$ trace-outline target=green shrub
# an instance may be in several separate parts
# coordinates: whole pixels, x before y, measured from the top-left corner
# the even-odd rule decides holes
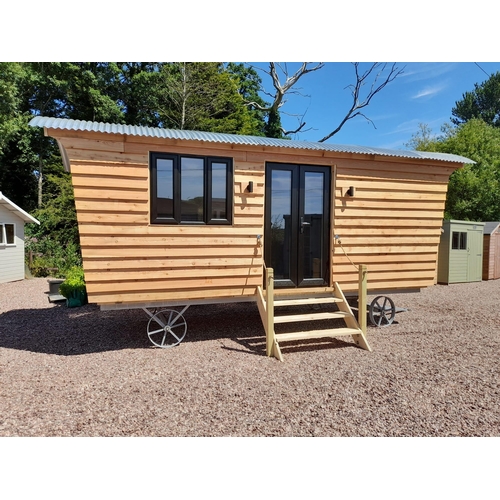
[[[67,299],[66,303],[68,307],[80,306],[87,303],[87,298],[86,287],[84,277],[84,270],[80,267],[73,267],[68,271],[65,281],[61,284],[59,289],[62,296],[63,296]]]
[[[45,277],[50,276],[56,278],[65,278],[68,272],[74,267],[80,267],[82,263],[80,249],[75,243],[71,242],[64,244],[47,237],[40,238],[42,239],[32,238],[26,238],[26,262],[29,266],[31,272],[34,277]],[[30,251],[33,257],[30,263]]]

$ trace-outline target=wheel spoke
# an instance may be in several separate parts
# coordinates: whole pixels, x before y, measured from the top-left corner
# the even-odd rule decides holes
[[[164,334],[161,344],[163,346],[165,345],[165,341],[167,334],[167,333],[165,330]]]
[[[177,321],[180,318],[181,314],[179,313],[172,321],[170,316],[169,321],[169,326],[173,326]]]
[[[174,332],[170,331],[170,334],[179,342],[183,339],[178,337],[177,337]]]
[[[159,314],[155,316],[151,319],[154,319],[162,328],[163,330],[166,326],[166,322],[163,320],[162,322],[163,317],[164,316]]]
[[[163,328],[161,329],[149,332],[149,335],[151,335],[159,333],[165,330]]]
[[[181,327],[185,325],[185,323],[181,323],[174,325],[170,325],[171,330],[173,328],[177,328]]]

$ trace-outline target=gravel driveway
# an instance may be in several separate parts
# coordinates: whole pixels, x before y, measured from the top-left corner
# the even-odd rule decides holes
[[[447,286],[438,285],[415,294],[392,294],[396,306],[412,308],[396,317],[397,323],[387,328],[367,330],[373,353],[356,348],[349,337],[313,346],[283,348],[284,364],[266,356],[263,331],[255,304],[192,306],[186,313],[189,329],[184,342],[173,349],[152,348],[146,334],[147,317],[142,310],[101,312],[94,304],[70,310],[63,305],[49,304],[47,279],[41,278],[0,285],[0,436],[500,436],[500,280]]]

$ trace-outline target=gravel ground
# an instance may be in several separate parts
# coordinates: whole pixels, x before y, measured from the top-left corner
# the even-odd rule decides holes
[[[48,282],[42,278],[0,285],[0,436],[500,436],[500,387],[499,380],[500,342],[500,280],[427,288],[420,293],[391,295],[397,306],[412,309],[396,316],[397,322],[387,328],[367,330],[373,353],[356,348],[349,337],[317,344],[283,347],[284,363],[266,357],[263,331],[255,304],[192,306],[186,313],[189,329],[184,342],[170,350],[151,347],[146,332],[147,317],[142,310],[100,311],[95,304],[73,309],[47,302]]]

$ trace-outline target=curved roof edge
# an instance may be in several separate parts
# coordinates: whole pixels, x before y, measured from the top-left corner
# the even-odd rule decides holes
[[[382,148],[312,142],[269,138],[265,137],[196,131],[180,130],[151,127],[107,123],[40,116],[35,116],[28,125],[54,129],[99,132],[137,136],[184,140],[194,140],[215,143],[241,145],[276,147],[305,150],[328,151],[332,152],[375,155],[415,159],[434,160],[470,164],[476,163],[463,156],[443,153],[386,149]]]

